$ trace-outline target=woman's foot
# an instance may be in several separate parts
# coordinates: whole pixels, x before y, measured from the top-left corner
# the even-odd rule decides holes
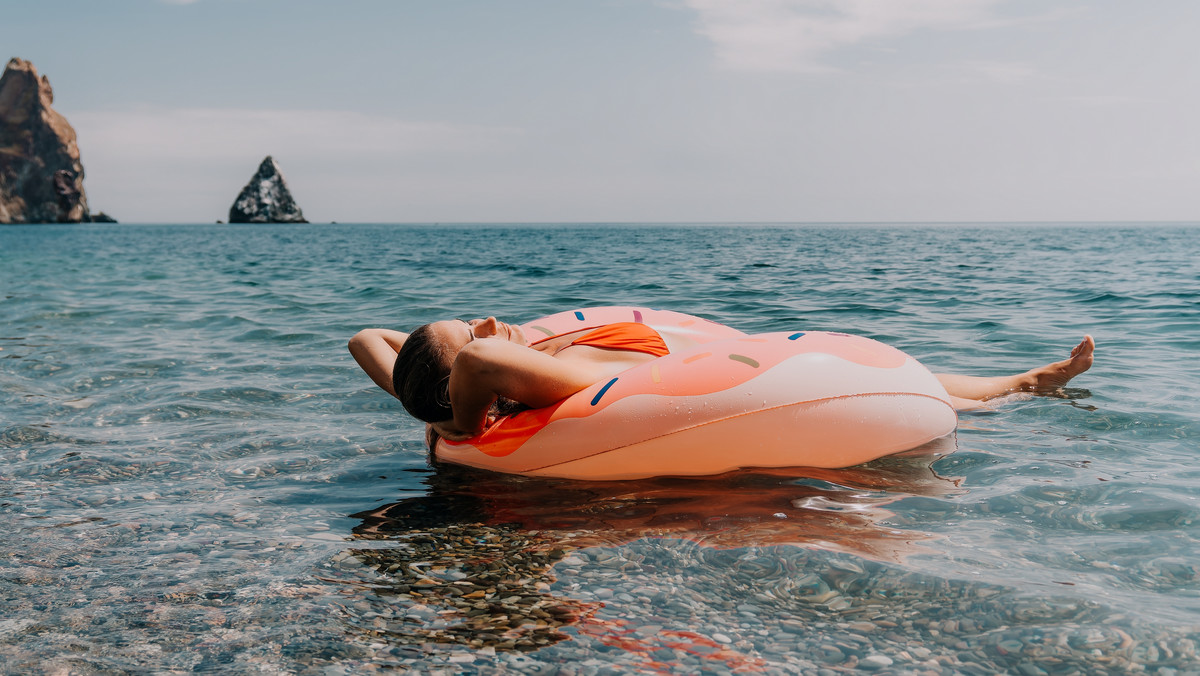
[[[950,374],[937,374],[936,376],[952,399],[959,410],[968,410],[974,406],[969,401],[981,402],[1016,392],[1056,393],[1074,377],[1088,370],[1092,366],[1095,343],[1089,334],[1072,351],[1068,359],[1043,366],[1017,375],[994,377],[981,377]]]
[[[1069,359],[1049,364],[1030,371],[1024,374],[1025,385],[1022,389],[1037,392],[1050,392],[1057,391],[1068,383],[1074,377],[1088,370],[1093,363],[1095,343],[1091,335],[1086,335],[1083,339],[1072,351]]]

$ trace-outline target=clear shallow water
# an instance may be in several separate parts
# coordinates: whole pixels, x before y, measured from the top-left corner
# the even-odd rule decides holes
[[[279,226],[11,226],[0,229],[0,530],[0,671],[241,671],[334,673],[389,667],[490,673],[516,668],[544,673],[918,671],[1048,673],[1198,672],[1200,443],[1200,230],[1181,226],[1047,226]],[[428,466],[420,427],[358,371],[344,345],[364,326],[410,327],[436,318],[494,315],[513,321],[598,304],[638,304],[700,314],[749,331],[821,329],[863,334],[896,345],[938,370],[1000,375],[1059,358],[1087,331],[1098,339],[1098,363],[1060,398],[1014,398],[995,412],[964,416],[956,437],[919,455],[837,472],[745,472],[717,478],[585,484],[503,477]]]

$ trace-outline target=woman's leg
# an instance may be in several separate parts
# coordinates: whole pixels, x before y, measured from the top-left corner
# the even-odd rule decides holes
[[[1072,351],[1068,359],[1043,366],[1018,375],[994,377],[979,377],[948,374],[936,374],[939,380],[952,398],[970,400],[977,402],[1018,391],[1049,392],[1061,388],[1074,377],[1088,370],[1092,365],[1095,342],[1088,334]],[[969,407],[971,402],[962,402],[965,407]]]

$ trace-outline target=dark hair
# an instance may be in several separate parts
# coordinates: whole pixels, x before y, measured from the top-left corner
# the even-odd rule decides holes
[[[448,391],[449,377],[454,355],[449,353],[442,341],[434,336],[428,324],[417,328],[407,338],[394,363],[392,377],[393,390],[406,410],[416,418],[428,423],[439,422],[454,418]]]

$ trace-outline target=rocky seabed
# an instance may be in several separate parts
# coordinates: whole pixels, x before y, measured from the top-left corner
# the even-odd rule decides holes
[[[984,674],[1200,673],[1196,655],[1196,631],[1137,626],[1128,618],[1094,603],[1066,597],[1046,598],[1016,597],[1002,588],[896,572],[885,565],[791,547],[714,550],[681,540],[644,540],[621,547],[538,551],[537,533],[498,534],[495,528],[460,527],[404,538],[402,546],[350,551],[336,557],[333,567],[357,582],[374,577],[371,595],[339,606],[339,612],[361,635],[366,651],[345,673],[389,664],[438,673],[510,673],[585,675],[636,673]],[[496,556],[513,546],[522,554]]]

